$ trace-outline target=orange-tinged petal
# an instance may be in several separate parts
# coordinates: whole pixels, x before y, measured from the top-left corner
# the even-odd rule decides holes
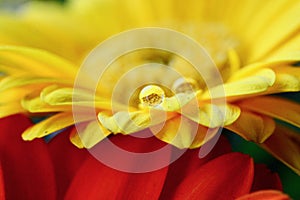
[[[272,97],[268,96],[270,97],[258,97],[245,100],[244,100],[238,105],[246,109],[259,113],[272,117],[276,118],[294,125],[298,127],[300,127],[300,105],[295,102],[293,102],[289,100],[277,97]]]
[[[286,127],[277,124],[274,132],[261,146],[276,157],[276,158],[280,160],[298,174],[300,175],[300,158],[299,160],[300,154],[300,135],[292,130]]]
[[[272,190],[261,190],[263,191],[259,191],[249,194],[248,194],[236,199],[237,200],[291,200],[288,195],[284,194],[280,191]]]
[[[198,168],[194,173],[184,179],[181,183],[178,188],[175,192],[174,199],[187,199],[185,200],[200,199],[207,200],[214,199],[218,199],[222,200],[233,199],[245,194],[249,193],[251,188],[254,174],[254,169],[253,160],[249,156],[238,153],[230,153],[219,157]]]
[[[275,127],[275,123],[273,119],[266,116],[265,116],[250,112],[251,111],[242,110],[240,117],[232,124],[228,126],[224,127],[238,134],[245,139],[248,140],[258,143],[261,143],[265,141],[274,131]]]

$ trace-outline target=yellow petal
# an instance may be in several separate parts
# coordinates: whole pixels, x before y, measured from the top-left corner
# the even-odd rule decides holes
[[[233,74],[231,76],[228,81],[229,82],[231,82],[243,79],[251,75],[256,73],[258,71],[265,68],[270,68],[274,70],[278,68],[279,68],[280,70],[281,66],[292,64],[299,61],[300,56],[300,52],[298,51],[293,51],[295,52],[290,52],[283,54],[276,56],[278,57],[270,58],[269,60],[262,62],[256,62],[252,64],[247,65],[237,71]]]
[[[123,112],[118,112],[112,116],[105,115],[104,113],[100,113],[98,114],[98,118],[101,123],[106,128],[114,133],[119,133],[128,134],[133,133],[146,128],[146,127],[150,125],[151,121],[151,118],[148,112],[136,111],[138,112],[129,112],[121,111]]]
[[[27,87],[23,88],[15,88],[7,90],[0,92],[1,99],[0,100],[0,118],[3,117],[18,113],[26,113],[27,111],[22,107],[21,102],[22,98],[30,93],[31,93],[32,89],[33,88]]]
[[[144,129],[148,127],[153,125],[158,124],[168,119],[174,115],[175,114],[169,113],[164,113],[163,111],[155,110],[150,111],[148,110],[144,110],[142,111],[126,112],[124,111],[118,112],[111,116],[104,113],[103,112],[98,114],[98,118],[100,122],[103,126],[109,130],[114,133],[119,133],[128,134],[136,132]]]
[[[108,99],[102,98],[101,98],[92,92],[88,90],[80,89],[76,88],[76,89],[72,88],[55,85],[50,85],[42,90],[41,94],[41,98],[42,100],[50,105],[57,106],[64,106],[62,105],[69,106],[75,106],[94,107],[100,109],[111,110],[112,108],[115,110],[128,109],[128,107],[124,105],[122,105],[116,102],[112,103],[112,101]]]
[[[234,123],[230,125],[225,127],[225,128],[230,130],[238,134],[245,139],[248,140],[258,143],[261,143],[271,136],[275,128],[275,122],[270,118],[266,116],[261,116],[257,114],[248,111],[242,110],[242,111],[239,117]]]
[[[178,93],[171,97],[167,97],[163,99],[165,100],[159,106],[153,107],[153,109],[157,109],[167,111],[169,112],[181,110],[180,109],[189,103],[193,100],[196,100],[196,96],[198,96],[201,91],[196,91],[198,92],[186,93]]]
[[[70,78],[72,80],[76,75],[77,70],[75,66],[66,60],[62,58],[43,50],[26,47],[16,46],[0,46],[0,64],[9,66],[17,68],[30,73],[42,76],[60,77],[66,79]]]
[[[201,126],[187,118],[183,116],[177,116],[172,118],[165,122],[165,124],[159,124],[150,128],[150,129],[155,136],[161,140],[182,149],[185,148],[196,148],[200,146],[209,140],[214,136],[216,132],[210,132],[209,133],[208,128]]]
[[[30,112],[33,113],[53,112],[69,111],[73,109],[71,108],[73,107],[64,105],[60,106],[56,106],[50,105],[42,100],[40,96],[40,91],[35,91],[28,95],[23,98],[21,102],[23,108],[24,108]]]
[[[268,59],[274,59],[278,57],[282,57],[282,55],[286,55],[288,53],[294,52],[296,54],[297,52],[299,56],[299,50],[300,38],[300,34],[299,36],[298,32],[294,32],[296,33],[293,35],[285,41],[284,42],[284,43],[280,45],[280,48],[276,48],[268,55]],[[298,60],[299,62],[299,58],[298,56]]]
[[[229,125],[233,123],[233,122],[237,120],[240,114],[240,110],[239,107],[228,104],[224,105],[203,104],[205,105],[201,106],[200,106],[199,110],[196,113],[186,112],[182,114],[184,115],[195,122],[207,127],[214,128]]]
[[[20,75],[25,74],[27,73],[21,70],[10,66],[5,65],[1,65],[0,63],[0,77],[3,73],[3,75]]]
[[[261,146],[276,157],[293,170],[299,175],[300,175],[300,161],[299,156],[300,158],[300,135],[292,130],[277,124],[274,132]]]
[[[244,100],[238,105],[249,110],[276,118],[294,125],[298,127],[300,127],[300,105],[297,103],[290,101],[289,100],[276,97],[255,97],[257,98],[253,98],[246,100]]]
[[[225,94],[226,98],[233,99],[245,98],[246,96],[261,93],[265,91],[271,86],[274,84],[275,80],[275,74],[273,70],[269,69],[262,69],[255,74],[253,75],[237,81],[233,82],[226,83],[223,85],[218,86],[213,88],[206,92],[201,96],[200,95],[200,100],[206,100],[212,98],[224,98],[224,94]],[[224,91],[224,93],[220,92],[220,91]]]
[[[269,88],[266,94],[278,93],[283,92],[291,92],[300,91],[300,68],[296,67],[282,66],[280,67],[274,67],[273,70],[275,71],[276,75],[276,80],[273,86]]]
[[[299,13],[300,5],[300,1],[289,1],[287,4],[288,8],[286,8],[287,12],[281,12],[274,16],[274,18],[270,21],[268,23],[261,32],[255,36],[255,41],[252,45],[252,51],[248,52],[248,62],[263,58],[274,49],[278,48],[279,49],[282,44],[291,37],[299,32],[300,15]]]
[[[70,112],[65,112],[57,114],[56,114],[37,124],[36,124],[29,128],[24,132],[23,131],[22,138],[25,140],[32,140],[36,138],[40,138],[67,127],[72,125],[75,123],[73,118],[73,114]],[[81,116],[81,118],[80,119],[76,119],[76,123],[87,121],[92,119],[92,116],[87,115],[85,116]]]
[[[70,139],[72,143],[76,146],[80,148],[91,148],[99,142],[107,137],[111,132],[109,131],[105,128],[97,121],[95,120],[96,121],[92,121],[86,124],[83,125],[85,126],[76,125],[77,131],[72,131],[70,135]]]
[[[38,88],[42,86],[40,85],[46,85],[54,83],[64,83],[63,81],[58,79],[53,78],[49,78],[30,76],[10,76],[5,78],[0,81],[0,91],[6,90],[11,88],[27,86],[32,85],[36,85],[35,87]],[[33,90],[34,88],[34,87],[32,88]]]
[[[20,102],[11,102],[8,104],[1,104],[0,102],[0,118],[6,117],[14,114],[21,113],[26,113],[27,111],[21,106]]]
[[[228,58],[230,66],[230,70],[231,74],[233,74],[240,69],[240,59],[237,53],[234,49],[230,49],[228,52]]]
[[[0,100],[0,104],[9,104],[11,102],[15,102],[20,101],[23,97],[32,92],[31,88],[15,88],[11,89],[3,91],[0,92],[1,99]]]

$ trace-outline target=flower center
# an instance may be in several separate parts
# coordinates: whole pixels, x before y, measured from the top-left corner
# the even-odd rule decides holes
[[[153,107],[159,105],[164,101],[165,93],[163,89],[158,86],[154,85],[147,85],[149,86],[145,86],[140,92],[139,97],[140,102],[145,106],[149,106]]]

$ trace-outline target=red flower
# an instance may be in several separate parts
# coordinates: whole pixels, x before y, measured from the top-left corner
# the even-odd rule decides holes
[[[239,200],[254,199],[288,199],[288,197],[277,190],[282,190],[281,184],[277,175],[271,172],[263,165],[255,165],[250,157],[244,154],[231,152],[230,146],[226,139],[222,137],[212,152],[202,159],[198,159],[198,150],[189,150],[181,157],[169,166],[152,172],[142,173],[126,173],[111,168],[103,164],[89,154],[88,150],[80,150],[69,143],[66,132],[59,135],[48,144],[39,139],[29,143],[22,141],[20,136],[23,130],[31,125],[29,120],[20,114],[0,120],[0,127],[1,131],[0,146],[1,163],[0,168],[0,199],[80,199],[190,199],[232,199],[239,198]],[[141,139],[128,136],[114,136],[109,139],[119,146],[131,152],[148,152],[163,147],[164,143],[154,138]],[[102,143],[92,149],[96,151]],[[133,167],[138,163],[130,161]],[[148,162],[160,162],[154,159]]]

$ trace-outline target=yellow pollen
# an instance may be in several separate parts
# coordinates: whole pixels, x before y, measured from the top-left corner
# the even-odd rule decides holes
[[[160,104],[164,101],[165,94],[163,88],[162,90],[159,86],[153,85],[149,85],[145,87],[141,90],[141,91],[139,95],[139,99],[142,104],[148,106],[156,106]]]

